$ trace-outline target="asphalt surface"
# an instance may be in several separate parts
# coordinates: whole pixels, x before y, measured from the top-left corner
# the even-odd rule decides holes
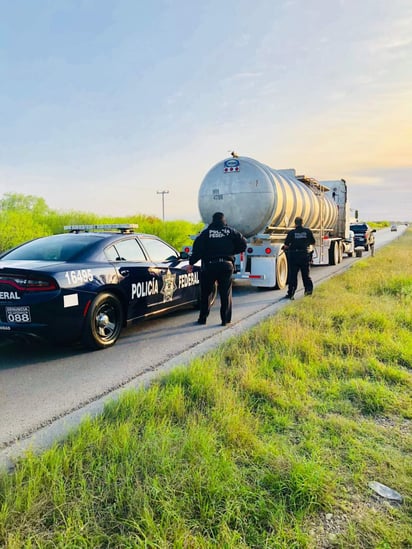
[[[0,467],[11,467],[14,459],[29,448],[39,451],[47,447],[54,441],[63,437],[87,415],[93,416],[101,412],[106,401],[117,397],[124,389],[148,384],[158,375],[169,371],[177,365],[185,364],[272,315],[290,302],[284,299],[285,291],[264,291],[251,287],[247,281],[235,282],[233,293],[234,299],[233,324],[224,328],[220,325],[219,302],[215,303],[206,326],[196,325],[198,313],[191,308],[156,319],[144,321],[124,331],[121,337],[114,347],[103,351],[86,352],[80,347],[66,347],[58,348],[39,344],[25,345],[14,343],[4,343],[0,345]],[[325,267],[312,267],[311,274],[315,287],[314,296],[310,299],[316,299],[316,286],[325,280],[349,268],[355,262],[370,256],[370,252],[364,252],[362,258],[344,258],[340,265]],[[385,228],[377,233],[375,250],[401,235],[406,227],[400,227],[397,233]],[[301,298],[303,294],[301,282],[295,298]]]

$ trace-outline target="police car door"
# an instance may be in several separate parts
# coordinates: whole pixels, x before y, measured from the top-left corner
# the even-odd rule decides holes
[[[182,260],[176,250],[158,238],[144,235],[140,237],[142,244],[153,262],[161,280],[159,288],[159,308],[168,308],[185,302],[194,301],[194,297],[195,283],[198,284],[198,272],[194,273],[188,277],[185,267],[189,264],[187,260]]]
[[[114,265],[119,275],[119,283],[128,300],[128,311],[127,316],[128,320],[149,314],[156,306],[158,302],[158,296],[160,285],[160,279],[157,273],[152,267],[152,263],[147,257],[135,236],[128,236],[130,237],[117,241],[105,250],[105,255]]]

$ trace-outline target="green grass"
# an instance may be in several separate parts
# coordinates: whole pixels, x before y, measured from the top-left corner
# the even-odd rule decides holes
[[[185,368],[178,368],[145,390],[125,392],[121,399],[108,405],[100,418],[86,420],[67,440],[39,456],[30,454],[18,462],[14,473],[0,475],[0,545],[9,548],[229,548],[403,548],[412,547],[412,462],[411,458],[412,378],[412,230],[372,257],[358,262],[344,274],[316,287],[313,297],[291,303],[280,313]],[[400,491],[405,501],[400,505],[382,500],[367,487],[373,479]]]

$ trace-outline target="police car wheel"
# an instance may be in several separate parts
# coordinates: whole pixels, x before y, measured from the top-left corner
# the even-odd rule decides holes
[[[90,306],[86,319],[85,330],[82,339],[85,346],[91,349],[103,349],[114,345],[120,335],[123,325],[123,308],[118,298],[112,294],[106,293],[102,293],[96,297]]]

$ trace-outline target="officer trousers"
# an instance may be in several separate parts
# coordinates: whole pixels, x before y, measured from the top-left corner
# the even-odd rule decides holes
[[[224,260],[226,261],[213,261],[205,264],[202,268],[200,284],[201,290],[200,311],[199,320],[206,320],[209,314],[211,305],[211,296],[212,298],[215,283],[217,282],[219,295],[221,304],[220,311],[221,322],[225,324],[231,322],[232,312],[232,284],[233,262]]]
[[[289,270],[288,279],[288,296],[293,297],[296,291],[298,284],[298,273],[301,272],[302,279],[306,294],[311,294],[313,290],[313,283],[309,274],[310,268],[310,257],[308,253],[295,251],[288,251],[288,266]]]

